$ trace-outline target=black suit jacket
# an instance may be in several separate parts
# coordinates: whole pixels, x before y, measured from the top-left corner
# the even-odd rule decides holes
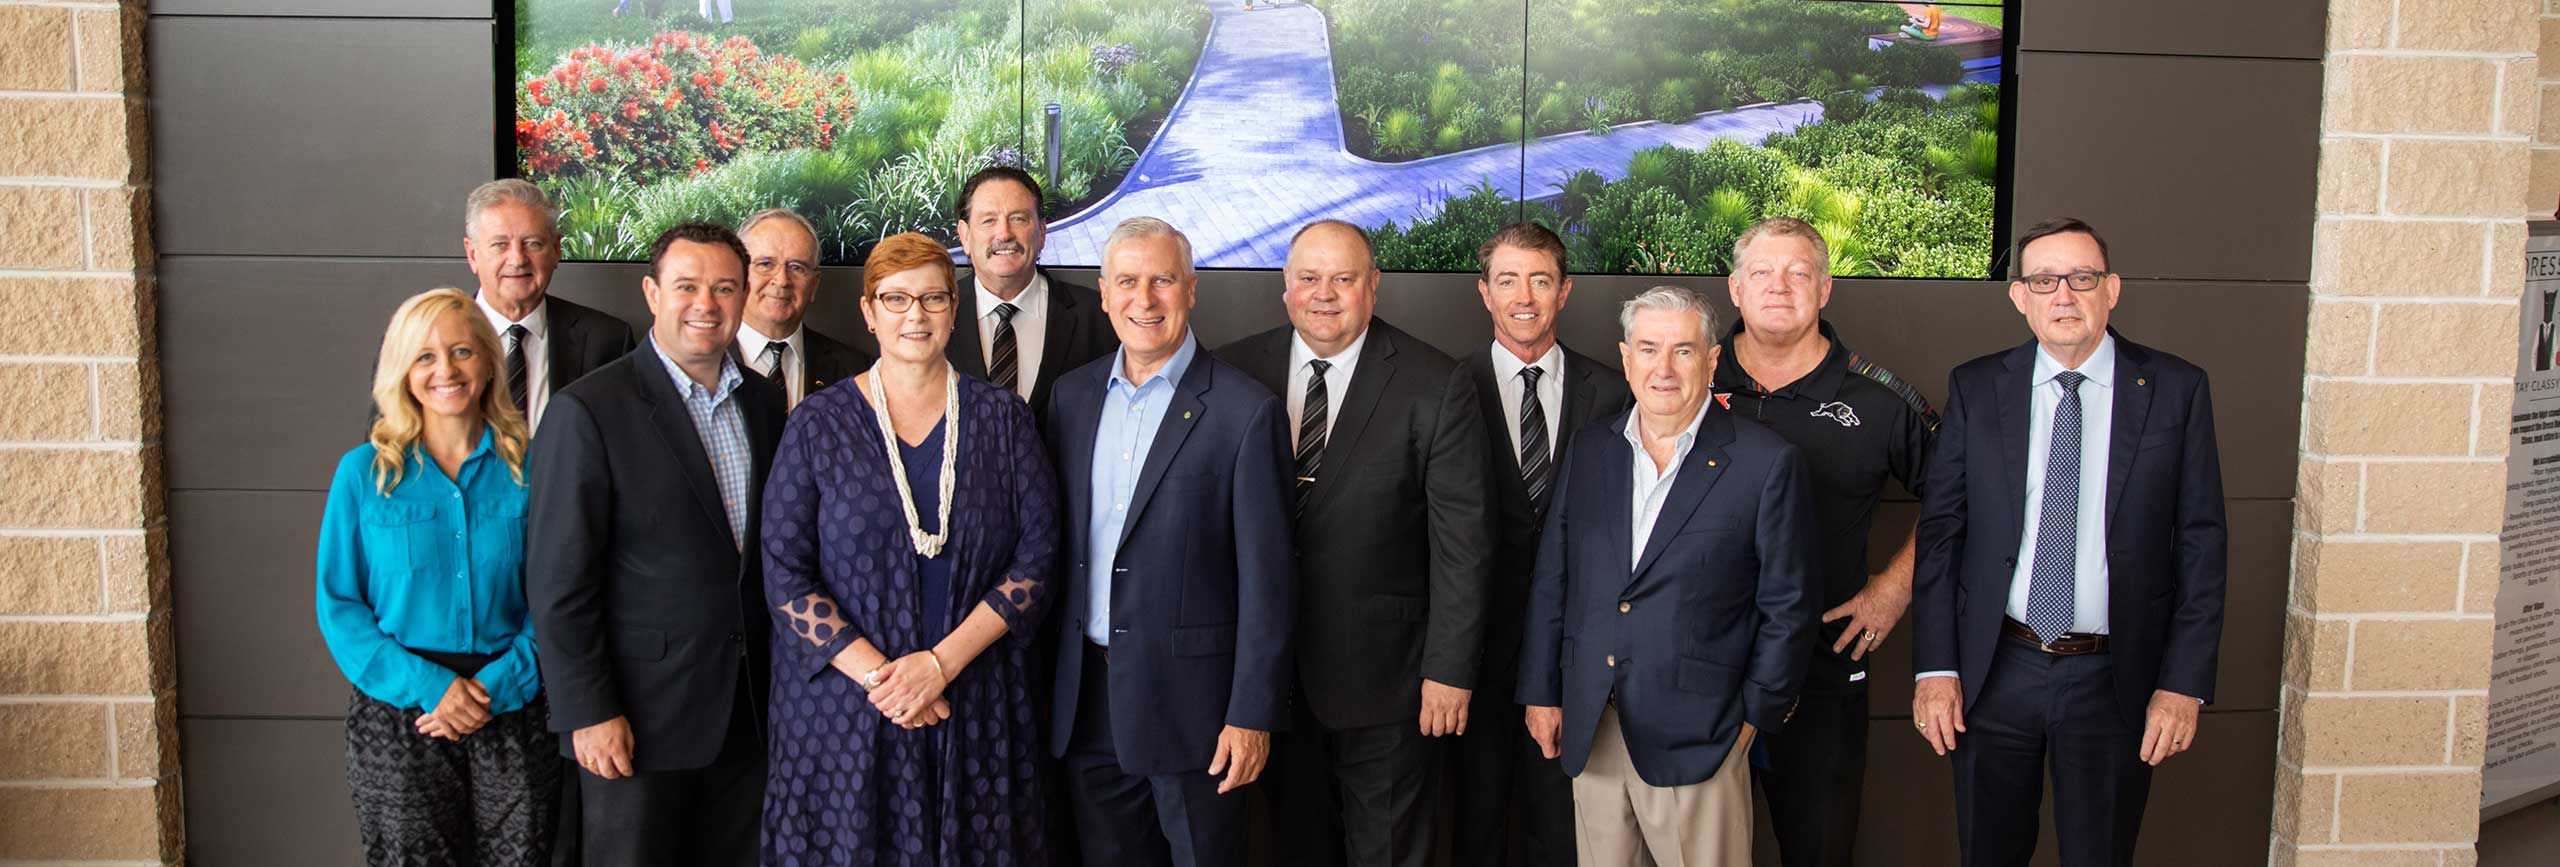
[[[810,329],[804,327],[805,339],[804,371],[808,380],[803,395],[813,395],[823,388],[852,377],[870,368],[876,359],[874,355]]]
[[[1766,734],[1780,730],[1802,686],[1819,599],[1815,552],[1819,539],[1808,471],[1798,449],[1764,426],[1712,407],[1706,412],[1640,553],[1633,549],[1633,448],[1622,433],[1630,413],[1615,414],[1575,439],[1565,460],[1539,554],[1521,655],[1518,699],[1523,705],[1563,707],[1561,758],[1568,774],[1579,775],[1587,763],[1602,710],[1615,697],[1623,739],[1639,777],[1653,787],[1688,785],[1710,778],[1727,758],[1745,721]]]
[[[1530,582],[1545,514],[1530,502],[1517,453],[1510,446],[1514,432],[1505,414],[1492,353],[1507,351],[1495,344],[1462,359],[1466,377],[1475,384],[1488,447],[1487,476],[1496,508],[1497,531],[1484,639],[1484,688],[1503,691],[1506,699],[1515,684],[1523,615],[1527,607]],[[1564,347],[1563,403],[1556,426],[1550,431],[1551,469],[1559,468],[1574,435],[1596,419],[1620,413],[1631,405],[1631,397],[1620,370]]]
[[[546,296],[548,324],[547,345],[549,384],[555,394],[591,372],[630,354],[638,346],[630,324],[607,313],[554,296]]]
[[[638,771],[705,767],[716,757],[744,676],[754,708],[763,708],[771,621],[762,608],[760,557],[741,555],[738,537],[754,552],[760,489],[783,428],[784,398],[778,386],[748,371],[735,392],[753,454],[743,532],[733,537],[707,450],[655,348],[646,345],[556,393],[528,460],[530,497],[525,586],[554,731],[568,732],[625,715],[633,727]]]
[[[1113,746],[1123,770],[1140,776],[1206,770],[1224,725],[1269,732],[1284,727],[1296,585],[1290,551],[1290,474],[1284,437],[1286,406],[1258,383],[1200,350],[1179,382],[1153,439],[1112,555],[1109,684]],[[1088,565],[1095,557],[1089,542],[1095,440],[1115,354],[1082,366],[1059,379],[1056,405],[1045,426],[1060,474],[1067,517],[1063,576],[1067,587],[1056,647],[1057,676],[1048,743],[1053,755],[1064,756],[1076,721],[1090,608]]]
[[[2178,357],[2118,337],[2105,503],[2110,647],[2120,715],[2139,731],[2153,690],[2162,689],[2209,701],[2213,696],[2226,581],[2227,534],[2216,438],[2206,373]],[[2025,491],[2036,342],[1969,361],[1951,372],[1946,411],[1922,500],[1913,608],[1915,671],[1958,671],[1968,707],[1980,696],[1999,640],[2026,519]]]
[[[1065,281],[1043,270],[1049,286],[1040,369],[1032,372],[1034,379],[1029,403],[1036,418],[1045,419],[1054,383],[1065,373],[1114,352],[1119,344],[1095,289]],[[946,355],[960,372],[983,379],[989,374],[981,345],[980,318],[973,275],[963,275],[958,283],[955,331],[946,348]]]
[[[1484,477],[1489,459],[1475,388],[1449,356],[1374,317],[1347,390],[1333,400],[1334,421],[1318,478],[1295,527],[1300,597],[1297,643],[1298,693],[1319,723],[1333,730],[1416,722],[1421,678],[1472,690],[1478,681],[1493,534],[1493,516]],[[1293,329],[1283,326],[1227,346],[1218,355],[1278,394],[1287,390]]]

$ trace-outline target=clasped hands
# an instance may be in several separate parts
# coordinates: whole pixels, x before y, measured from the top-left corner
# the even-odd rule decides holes
[[[416,730],[423,735],[457,742],[486,725],[494,716],[490,709],[491,698],[486,688],[474,678],[457,676],[449,684],[437,706],[416,720]]]
[[[884,659],[875,665],[853,658],[864,653],[860,647],[848,647],[831,661],[831,665],[863,687],[872,706],[892,723],[909,730],[936,724],[951,717],[951,709],[943,694],[949,682],[943,666],[931,650],[917,651],[896,659]]]

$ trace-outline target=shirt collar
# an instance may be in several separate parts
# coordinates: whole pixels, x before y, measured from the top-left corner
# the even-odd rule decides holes
[[[1017,309],[1017,318],[1024,312],[1042,308],[1048,286],[1045,276],[1035,269],[1034,276],[1022,292],[1010,301],[999,298],[986,288],[986,284],[973,273],[971,281],[976,297],[978,314],[981,320],[992,314],[998,304],[1013,304]]]
[[[1695,441],[1705,416],[1717,403],[1711,396],[1700,407],[1676,441],[1675,454],[1685,453]],[[1622,433],[1627,441],[1640,456],[1645,453],[1641,424],[1643,410],[1639,407],[1630,410]]]
[[[656,343],[653,332],[648,339],[651,350],[661,361],[679,395],[689,399],[700,386]],[[721,373],[716,388],[712,389],[709,397],[712,404],[716,404],[726,399],[744,381],[738,365],[730,354],[724,352],[721,356]]]
[[[750,325],[742,323],[738,335],[737,340],[742,356],[748,359],[757,359],[769,343],[775,342],[776,338],[766,336]],[[793,350],[806,350],[806,330],[805,323],[797,327],[785,340]]]
[[[1497,342],[1492,345],[1491,356],[1497,382],[1507,382],[1518,379],[1521,370],[1534,365],[1522,362],[1509,349]],[[1560,374],[1563,359],[1561,345],[1553,342],[1547,351],[1533,364],[1543,370],[1542,376],[1545,381],[1555,381]]]
[[[1159,381],[1178,384],[1182,381],[1196,355],[1196,337],[1187,331],[1183,341],[1172,358],[1145,382],[1132,385],[1125,377],[1128,350],[1124,346],[1114,354],[1114,361],[1109,370],[1109,384],[1115,388],[1127,387],[1133,390],[1144,388]]]
[[[494,449],[494,429],[484,422],[481,427],[481,433],[473,450],[464,460],[462,466],[466,470],[475,462],[491,454]],[[409,456],[412,463],[422,468],[430,459],[424,450],[423,436],[412,442]]]
[[[547,296],[536,304],[533,309],[520,320],[509,320],[492,306],[479,294],[474,294],[475,303],[481,309],[503,341],[504,333],[509,325],[522,325],[532,336],[547,335]]]
[[[1848,369],[1850,353],[1827,320],[1818,320],[1818,334],[1828,342],[1827,354],[1811,371],[1776,392],[1796,392],[1807,398],[1827,402],[1835,399]],[[1735,340],[1746,326],[1738,319],[1719,344],[1721,350],[1715,380],[1716,390],[1723,392],[1746,391],[1769,394],[1741,365],[1734,348]]]
[[[1360,335],[1342,351],[1332,356],[1319,356],[1305,340],[1304,336],[1293,328],[1291,334],[1291,373],[1304,367],[1311,361],[1324,360],[1337,369],[1357,361],[1373,328],[1364,327]]]
[[[2076,369],[2087,377],[2087,382],[2111,389],[2114,382],[2113,369],[2117,358],[2116,345],[2111,333],[2104,335],[2095,351]],[[2041,387],[2053,379],[2066,368],[2047,351],[2039,341],[2030,387]]]

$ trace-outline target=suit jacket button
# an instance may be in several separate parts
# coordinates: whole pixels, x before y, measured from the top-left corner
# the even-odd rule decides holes
[[[1607,666],[1614,667],[1617,665],[1617,658],[1613,655],[1605,657],[1604,661]]]
[[[1618,607],[1618,611],[1622,614],[1629,613],[1632,607],[1631,603],[1622,601]]]

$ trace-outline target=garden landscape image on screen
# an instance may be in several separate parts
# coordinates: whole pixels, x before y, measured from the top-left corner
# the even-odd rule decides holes
[[[1342,218],[1371,231],[1383,269],[1473,272],[1475,246],[1504,223],[1536,219],[1566,236],[1575,273],[1722,274],[1739,231],[1764,216],[1799,216],[1821,229],[1838,275],[1979,279],[1990,275],[2001,199],[2004,59],[2012,39],[2003,6],[1794,0],[1263,0],[728,0],[514,0],[514,169],[555,197],[568,259],[636,261],[659,230],[690,219],[734,222],[767,207],[792,207],[816,224],[829,263],[855,263],[876,240],[911,230],[951,239],[957,189],[974,170],[1013,165],[1042,180],[1050,229],[1043,264],[1093,267],[1111,227],[1128,216],[1160,216],[1189,233],[1200,267],[1279,268],[1291,232],[1312,219]]]

